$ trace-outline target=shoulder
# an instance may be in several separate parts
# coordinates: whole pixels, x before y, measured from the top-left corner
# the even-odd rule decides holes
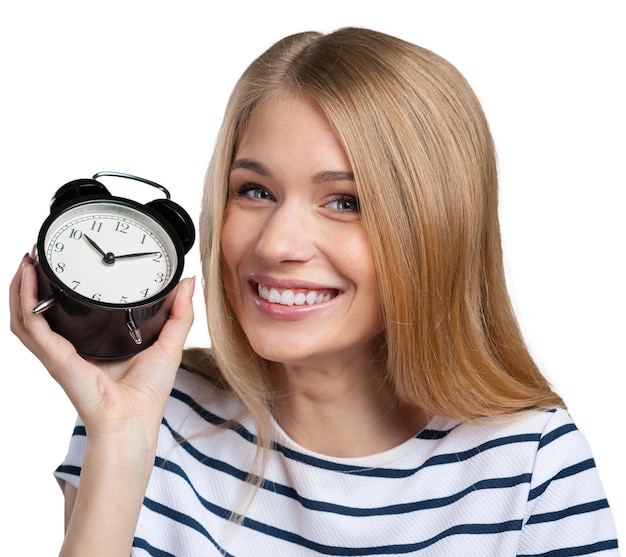
[[[191,370],[181,367],[178,372],[165,409],[164,422],[174,425],[185,424],[189,427],[192,423],[216,426],[220,426],[229,421],[234,421],[242,417],[245,412],[245,408],[238,398],[230,391],[225,390],[206,376]]]
[[[501,418],[492,418],[473,423],[464,423],[444,418],[434,418],[426,429],[418,437],[429,441],[434,463],[445,463],[481,474],[487,466],[495,476],[523,476],[531,489],[543,484],[551,478],[595,468],[589,446],[566,410],[558,408],[542,411],[529,411]]]
[[[489,418],[470,423],[462,422],[436,416],[430,423],[429,427],[420,434],[420,438],[431,438],[440,440],[442,445],[448,450],[460,451],[465,450],[485,451],[501,447],[522,446],[535,453],[546,446],[557,442],[561,439],[575,448],[589,450],[567,410],[557,408],[548,410],[527,411],[503,417]]]

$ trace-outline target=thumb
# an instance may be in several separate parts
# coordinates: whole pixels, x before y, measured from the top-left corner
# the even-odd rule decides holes
[[[166,352],[175,353],[181,352],[190,329],[194,320],[194,314],[192,300],[195,288],[196,279],[193,277],[181,281],[177,286],[174,300],[171,308],[169,317],[162,330],[157,341]]]

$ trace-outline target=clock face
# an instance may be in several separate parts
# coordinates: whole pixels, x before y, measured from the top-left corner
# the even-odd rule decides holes
[[[64,290],[85,298],[97,305],[109,305],[120,306],[139,305],[164,292],[176,277],[179,262],[177,250],[168,232],[150,215],[130,204],[113,200],[86,202],[67,209],[53,219],[43,232],[38,244],[40,259],[45,259],[53,276],[65,286]]]

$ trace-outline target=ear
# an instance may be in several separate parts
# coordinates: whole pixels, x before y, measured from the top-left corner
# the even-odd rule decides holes
[[[181,239],[185,255],[190,250],[194,243],[195,239],[195,228],[192,220],[188,213],[179,205],[169,199],[156,199],[145,205],[157,213],[171,225]]]
[[[65,204],[76,201],[82,198],[91,197],[89,198],[98,197],[108,198],[112,196],[103,184],[93,179],[79,179],[69,182],[57,190],[50,202],[50,211],[53,212]]]

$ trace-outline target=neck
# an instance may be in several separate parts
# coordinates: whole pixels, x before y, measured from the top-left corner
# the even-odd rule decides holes
[[[271,372],[275,393],[274,416],[289,437],[302,446],[317,453],[338,457],[349,458],[379,453],[392,448],[412,437],[425,427],[427,420],[425,413],[419,408],[400,403],[384,380],[382,368],[369,361],[323,369],[300,366],[274,365]]]

